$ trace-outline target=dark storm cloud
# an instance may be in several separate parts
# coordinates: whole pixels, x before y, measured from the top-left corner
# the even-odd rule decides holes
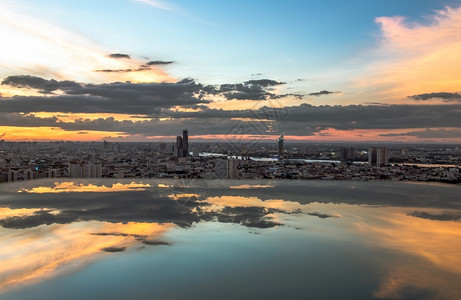
[[[434,99],[442,99],[443,101],[448,102],[461,101],[461,94],[457,93],[441,92],[438,92],[434,93],[429,93],[410,96],[407,97],[418,101],[424,101]]]
[[[146,65],[150,66],[161,65],[165,65],[172,64],[175,62],[173,61],[161,61],[158,60],[154,61],[149,61]]]
[[[115,53],[113,54],[108,55],[108,57],[117,59],[122,58],[127,59],[131,59],[130,55],[127,54]]]
[[[322,91],[310,93],[307,95],[312,96],[318,96],[316,97],[320,96],[332,94],[338,93],[339,92],[335,92],[324,90],[322,90]]]
[[[49,80],[44,79],[40,77],[33,76],[27,75],[18,75],[16,76],[9,76],[4,79],[1,83],[3,85],[8,85],[13,87],[24,88],[30,88],[39,90],[44,93],[49,93],[56,90],[62,90],[64,91],[74,89],[78,89],[82,86],[76,82],[70,81],[57,81],[53,79]]]
[[[416,211],[409,214],[407,215],[415,217],[426,219],[440,221],[454,221],[461,220],[461,213],[443,212],[441,214],[437,214],[426,212]]]

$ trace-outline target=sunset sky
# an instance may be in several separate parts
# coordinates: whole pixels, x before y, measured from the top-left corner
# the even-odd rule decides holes
[[[9,141],[72,140],[91,141],[170,141],[188,127],[192,141],[224,139],[238,134],[248,138],[274,139],[284,133],[287,141],[379,141],[461,143],[461,1],[456,0],[333,0],[329,1],[293,0],[282,1],[262,0],[247,1],[125,0],[76,1],[40,0],[0,0],[0,138]]]

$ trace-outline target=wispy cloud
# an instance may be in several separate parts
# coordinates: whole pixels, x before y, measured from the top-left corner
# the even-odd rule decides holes
[[[134,1],[146,4],[157,8],[160,9],[168,11],[173,11],[175,10],[174,6],[163,1],[153,0],[132,0]]]

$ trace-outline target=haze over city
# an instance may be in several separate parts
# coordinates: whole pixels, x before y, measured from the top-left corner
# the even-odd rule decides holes
[[[88,1],[25,0],[0,2],[0,35],[3,41],[0,50],[0,139],[11,141],[158,141],[163,140],[172,142],[183,128],[189,128],[191,142],[224,140],[239,128],[251,128],[263,121],[265,130],[242,132],[242,139],[256,138],[276,141],[282,133],[288,141],[303,141],[461,143],[461,58],[461,9],[459,1],[323,1],[156,1],[152,0]]]

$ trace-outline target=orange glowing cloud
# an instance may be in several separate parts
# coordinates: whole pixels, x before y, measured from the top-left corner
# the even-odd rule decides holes
[[[461,30],[461,8],[446,8],[436,12],[429,24],[411,23],[401,17],[382,17],[375,19],[382,31],[382,41],[375,54],[376,56],[360,78],[355,81],[357,89],[352,95],[361,99],[367,98],[367,101],[401,101],[411,95],[435,92],[459,92],[461,84],[461,38],[459,34]]]
[[[279,209],[287,212],[291,212],[299,210],[309,210],[307,205],[303,205],[299,203],[295,202],[286,201],[277,199],[266,200],[264,201],[256,197],[230,196],[223,196],[219,197],[209,197],[202,201],[207,203],[211,205],[210,207],[203,207],[204,210],[215,211],[221,210],[225,207],[262,207],[268,209]]]
[[[4,219],[17,216],[23,217],[32,215],[38,211],[40,211],[40,209],[12,209],[5,207],[0,207],[0,219]]]
[[[156,239],[175,226],[173,224],[139,223],[116,224],[96,222],[86,222],[61,225],[41,226],[33,230],[17,232],[10,229],[0,236],[0,257],[5,258],[0,265],[0,293],[11,288],[33,283],[71,271],[81,267],[103,255],[102,249],[110,247],[117,247],[123,249],[140,243],[139,239]],[[42,241],[46,236],[46,244]]]

